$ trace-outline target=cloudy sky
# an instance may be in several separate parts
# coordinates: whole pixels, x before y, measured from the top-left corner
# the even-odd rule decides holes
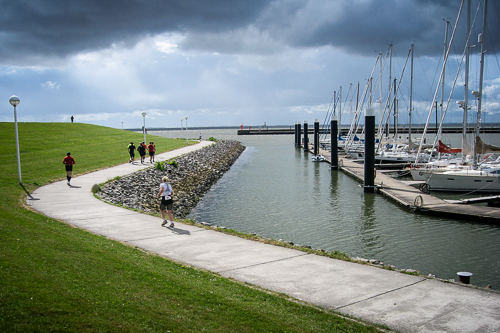
[[[142,112],[147,112],[146,127],[181,127],[181,118],[188,117],[189,126],[227,126],[292,125],[297,121],[325,119],[335,92],[342,90],[342,123],[349,123],[356,103],[358,83],[362,94],[381,52],[384,66],[381,80],[378,66],[373,79],[373,105],[378,108],[382,81],[382,101],[386,100],[390,77],[397,79],[400,123],[408,122],[410,87],[410,65],[406,57],[414,43],[413,123],[424,123],[435,93],[442,65],[443,47],[447,20],[450,39],[462,0],[151,0],[0,0],[0,91],[5,101],[0,110],[0,121],[13,122],[13,109],[7,101],[12,94],[22,99],[18,109],[18,121],[51,122],[68,122],[73,114],[75,121],[118,128],[136,128],[142,126]],[[487,22],[483,109],[485,122],[500,122],[499,20],[500,3],[489,0]],[[447,122],[460,122],[462,116],[456,101],[464,98],[464,74],[457,72],[465,45],[465,13],[459,22],[446,71],[445,101],[450,94],[451,86],[456,85],[446,118]],[[476,37],[481,31],[483,2],[472,0],[473,31],[471,43],[470,90],[478,90],[480,46]],[[475,102],[470,94],[471,118],[475,117]],[[393,43],[391,67],[388,50]]]

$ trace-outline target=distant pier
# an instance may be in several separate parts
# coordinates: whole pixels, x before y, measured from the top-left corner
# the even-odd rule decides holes
[[[291,135],[295,133],[295,129],[293,125],[288,127],[282,127],[278,128],[274,127],[270,128],[268,127],[252,129],[240,129],[237,131],[237,135],[281,135],[286,134]],[[442,132],[447,134],[462,133],[463,129],[462,124],[452,124],[443,127]],[[481,129],[481,133],[500,133],[500,124],[493,124],[489,125],[483,125]],[[424,129],[424,125],[414,125],[411,129],[413,135],[423,134]],[[401,126],[396,130],[400,134],[405,134],[409,133],[409,127]],[[436,126],[429,126],[426,133],[436,133]],[[341,129],[341,133],[347,134],[350,128],[342,125]],[[331,130],[324,128],[320,128],[320,134],[329,134]],[[470,125],[467,129],[467,133],[474,133],[474,127]],[[389,134],[394,134],[394,128],[389,126]],[[356,134],[362,134],[362,125],[358,130]],[[313,135],[313,128],[309,128],[308,133]],[[301,132],[303,134],[303,128]]]

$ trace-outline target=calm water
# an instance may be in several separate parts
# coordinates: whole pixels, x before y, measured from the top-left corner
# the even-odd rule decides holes
[[[376,259],[400,268],[413,268],[425,274],[432,274],[439,278],[459,280],[455,272],[466,271],[474,273],[470,282],[481,287],[492,283],[493,289],[500,289],[500,226],[414,214],[379,194],[364,193],[358,182],[339,171],[330,170],[328,163],[311,163],[311,155],[293,147],[294,135],[260,136],[236,136],[236,130],[202,130],[203,138],[235,139],[240,141],[248,148],[233,166],[206,195],[189,216],[199,221],[235,229],[240,231],[311,246],[318,249],[343,251],[353,257],[359,256],[368,259]],[[168,137],[186,137],[179,131],[152,132],[150,133]],[[500,135],[490,135],[489,143],[500,144]],[[198,137],[199,131],[189,131],[189,137]],[[453,144],[457,139],[451,138]]]

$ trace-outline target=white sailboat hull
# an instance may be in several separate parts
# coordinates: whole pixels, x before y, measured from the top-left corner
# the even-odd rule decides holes
[[[428,185],[430,191],[458,191],[462,192],[469,191],[492,193],[500,193],[500,174],[494,174],[489,172],[478,170],[462,170],[460,171],[456,171],[436,173],[432,172],[422,172],[424,179]]]

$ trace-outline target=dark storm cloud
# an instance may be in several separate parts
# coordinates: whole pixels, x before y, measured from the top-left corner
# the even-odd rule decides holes
[[[313,47],[331,45],[356,54],[373,54],[374,50],[383,51],[390,43],[407,48],[414,42],[422,55],[440,55],[444,38],[444,19],[449,19],[453,26],[461,0],[364,0],[360,1],[290,0],[128,0],[0,0],[0,64],[35,65],[48,59],[56,59],[80,52],[105,48],[114,43],[121,43],[132,46],[144,36],[167,32],[185,32],[189,38],[180,47],[225,53],[272,53],[275,44],[275,51],[279,53],[283,46],[302,47]],[[498,19],[500,13],[498,1],[489,0],[490,13],[488,24],[489,52],[498,52],[500,27]],[[457,33],[457,38],[463,41],[465,34],[465,17]],[[480,31],[481,13],[475,30]],[[478,0],[474,0],[472,8],[474,13]],[[263,40],[259,40],[258,32],[263,36]]]
[[[3,63],[15,62],[22,58],[53,57],[61,57],[82,51],[103,48],[116,42],[133,43],[146,34],[155,34],[170,31],[208,31],[217,32],[245,25],[254,20],[269,0],[251,0],[245,1],[223,0],[198,1],[192,0],[167,0],[163,1],[145,0],[28,0],[0,0],[0,58]]]
[[[308,6],[304,3],[300,6],[295,3],[287,8],[273,7],[261,20],[262,28],[271,31],[274,36],[281,36],[290,45],[306,47],[329,45],[339,47],[350,53],[361,54],[372,54],[375,50],[382,51],[391,43],[402,45],[407,49],[413,42],[417,45],[422,55],[436,56],[442,52],[445,32],[445,20],[450,21],[450,30],[452,29],[457,17],[461,1],[457,0],[442,1],[434,0],[385,0],[383,1],[339,1],[333,6],[324,6],[329,2],[319,1],[309,1]],[[500,32],[499,18],[500,12],[500,4],[496,1],[489,0],[487,43],[494,48],[489,50],[496,53],[500,51],[498,36]],[[478,9],[478,0],[472,0],[472,16],[477,15],[474,30],[471,36],[471,43],[475,43],[478,34],[481,30],[482,14],[482,5]],[[456,45],[465,45],[466,23],[464,6],[455,37]],[[291,24],[275,19],[284,17],[290,21],[303,21],[298,24]]]

